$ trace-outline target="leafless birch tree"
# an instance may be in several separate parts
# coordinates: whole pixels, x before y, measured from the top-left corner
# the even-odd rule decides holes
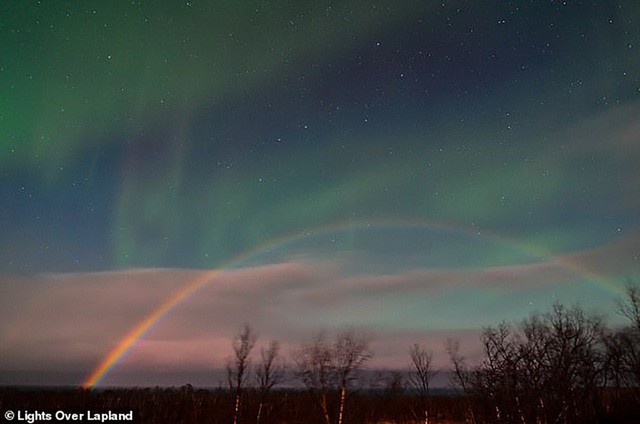
[[[612,384],[616,389],[616,395],[620,394],[622,390],[630,391],[633,395],[636,404],[640,406],[640,287],[629,283],[626,289],[625,297],[617,301],[618,312],[629,321],[629,324],[609,333],[605,341],[607,349],[607,372]]]
[[[331,386],[332,372],[332,353],[324,332],[319,332],[314,335],[312,340],[303,344],[292,352],[292,357],[295,368],[294,371],[297,378],[311,391],[317,393],[320,399],[320,404],[326,424],[331,424],[328,403],[328,397]]]
[[[602,404],[600,397],[604,383],[603,362],[603,328],[600,318],[588,314],[578,307],[567,308],[556,303],[551,311],[544,314],[534,314],[517,328],[504,323],[496,327],[486,328],[482,335],[484,359],[481,365],[475,369],[472,383],[474,393],[479,402],[478,412],[481,416],[480,422],[505,423],[549,423],[556,422],[571,423],[594,422],[600,413],[597,408]]]
[[[320,403],[326,424],[331,424],[331,415],[329,409],[329,394],[334,387],[340,391],[340,398],[337,423],[343,424],[345,413],[347,392],[350,382],[354,379],[356,374],[372,356],[369,346],[370,338],[365,332],[352,329],[348,329],[338,333],[333,344],[328,343],[324,332],[317,333],[310,342],[304,343],[292,353],[295,369],[295,376],[306,385],[305,386],[319,395]]]
[[[226,367],[227,375],[231,393],[235,392],[234,417],[234,424],[237,424],[240,414],[242,393],[247,379],[247,375],[250,369],[250,354],[257,340],[257,336],[253,331],[248,324],[245,324],[239,334],[235,336],[232,341],[232,345],[234,356],[227,361]]]
[[[432,362],[432,353],[427,351],[417,343],[410,347],[409,352],[411,361],[411,365],[408,374],[408,381],[410,386],[414,389],[418,396],[420,403],[421,414],[425,424],[429,423],[431,418],[429,401],[430,391],[430,384],[437,371],[434,368]]]
[[[355,374],[372,357],[372,353],[369,348],[370,340],[370,336],[362,331],[357,331],[353,329],[348,329],[339,333],[336,338],[334,345],[332,358],[340,389],[340,404],[337,424],[342,424],[344,417],[347,389]]]
[[[260,400],[256,422],[259,424],[262,416],[263,408],[270,392],[273,387],[283,382],[285,375],[285,366],[280,355],[280,347],[278,341],[271,341],[267,348],[263,347],[260,349],[261,363],[256,366],[255,374],[258,387]]]
[[[468,366],[467,366],[465,358],[459,353],[459,340],[447,339],[445,345],[445,349],[449,358],[452,368],[452,372],[451,381],[453,386],[461,389],[466,400],[466,404],[468,419],[472,424],[476,423],[473,407],[471,403],[472,389],[472,374]]]

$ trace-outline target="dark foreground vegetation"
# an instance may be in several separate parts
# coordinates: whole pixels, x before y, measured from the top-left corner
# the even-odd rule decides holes
[[[145,388],[96,390],[82,389],[42,389],[6,388],[0,389],[0,411],[13,410],[53,412],[59,411],[84,413],[88,410],[94,413],[133,411],[133,423],[214,423],[227,424],[234,421],[234,396],[227,390],[205,390],[185,386],[177,388]],[[406,424],[425,423],[424,419],[415,418],[421,405],[414,395],[390,387],[389,389],[358,391],[350,395],[343,422],[350,423]],[[268,403],[262,409],[260,423],[269,424],[324,423],[323,412],[314,394],[304,390],[284,389],[274,391]],[[476,403],[481,407],[481,400],[460,394],[430,396],[429,400],[431,415],[428,423],[471,423],[467,407]],[[605,409],[597,420],[584,422],[614,423],[640,423],[640,413],[630,391],[616,394],[605,390],[603,398]],[[257,391],[247,390],[239,423],[256,423],[260,403]],[[338,406],[339,397],[336,391],[329,404],[330,409]],[[478,422],[491,422],[481,418]],[[501,422],[523,422],[517,420]]]
[[[189,385],[177,388],[133,389],[0,389],[0,411],[87,412],[133,413],[135,423],[241,423],[270,424],[318,423],[323,424],[364,423],[458,423],[535,424],[640,423],[640,289],[630,286],[624,299],[619,300],[618,310],[627,320],[627,325],[613,329],[607,327],[599,317],[587,313],[578,306],[568,308],[557,304],[548,312],[534,314],[517,325],[506,323],[484,329],[480,339],[483,355],[481,363],[469,365],[459,353],[457,341],[449,340],[446,346],[450,362],[451,391],[446,394],[434,392],[432,385],[434,375],[440,371],[433,368],[432,355],[418,343],[408,348],[408,369],[401,371],[377,371],[375,389],[362,378],[362,369],[372,355],[367,334],[353,329],[341,331],[331,340],[322,332],[292,351],[289,366],[281,356],[276,341],[261,349],[254,366],[251,354],[258,337],[247,324],[232,341],[233,355],[227,362],[228,388],[212,390],[195,389]],[[277,388],[288,378],[294,378],[303,389]]]
[[[85,412],[89,409],[93,412],[128,412],[132,409],[135,423],[231,423],[234,419],[234,396],[224,389],[206,390],[185,386],[178,388],[118,389],[98,390],[76,389],[20,389],[10,388],[0,389],[0,410],[25,410],[54,412],[58,410]],[[356,423],[375,423],[392,422],[403,423],[416,422],[411,412],[411,397],[390,391],[360,391],[351,395],[349,399],[349,407],[345,412],[345,422]],[[323,423],[323,413],[314,394],[304,390],[284,389],[274,391],[266,405],[262,407],[260,422],[265,424],[272,423]],[[463,397],[436,396],[432,400],[442,416],[457,419],[452,422],[464,422]],[[247,423],[256,423],[260,402],[257,390],[248,390],[244,395],[242,413],[238,422]],[[337,407],[338,392],[329,403],[330,408]]]

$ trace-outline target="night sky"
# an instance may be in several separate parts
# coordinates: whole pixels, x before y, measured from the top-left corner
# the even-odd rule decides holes
[[[187,285],[213,270],[221,271],[161,317],[113,367],[100,384],[218,384],[209,374],[231,354],[230,337],[247,321],[265,341],[276,337],[288,348],[320,328],[365,327],[374,335],[374,366],[406,366],[408,345],[423,342],[444,365],[443,340],[457,337],[469,358],[478,356],[478,331],[503,319],[517,321],[556,302],[581,305],[616,323],[615,301],[627,281],[640,281],[640,4],[636,1],[407,1],[154,1],[4,1],[0,7],[0,383],[81,384],[132,328]]]

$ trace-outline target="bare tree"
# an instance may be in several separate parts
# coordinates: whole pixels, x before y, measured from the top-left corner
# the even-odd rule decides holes
[[[314,335],[312,340],[303,344],[292,352],[292,357],[295,367],[294,372],[296,377],[311,391],[317,393],[320,398],[320,404],[326,424],[331,424],[330,419],[328,405],[328,396],[331,385],[332,374],[333,370],[332,365],[332,353],[324,332],[319,332]]]
[[[476,368],[472,381],[472,388],[479,405],[475,415],[481,421],[497,423],[582,422],[595,422],[600,413],[601,394],[604,383],[602,345],[602,326],[600,318],[588,314],[578,307],[568,308],[556,303],[550,312],[543,314],[534,314],[517,328],[504,323],[495,328],[489,327],[482,334],[484,357],[482,364]]]
[[[227,361],[226,368],[228,380],[231,392],[235,391],[234,420],[234,424],[237,424],[240,415],[241,397],[250,367],[250,354],[257,340],[257,336],[248,324],[245,323],[240,333],[236,335],[232,341],[232,347],[235,355]]]
[[[470,422],[475,423],[476,422],[471,401],[471,373],[467,365],[464,357],[459,354],[459,340],[447,339],[445,346],[446,351],[452,366],[452,371],[451,382],[453,386],[461,389],[466,400],[467,406],[467,414]]]
[[[432,362],[432,353],[427,351],[417,343],[410,347],[409,351],[411,362],[411,367],[408,374],[408,381],[410,385],[416,392],[420,401],[421,414],[425,424],[429,423],[431,418],[429,401],[430,391],[430,383],[437,372],[434,368]]]
[[[618,396],[622,388],[628,391],[633,395],[636,404],[640,404],[640,287],[629,282],[626,289],[625,297],[617,301],[618,312],[629,321],[629,324],[610,333],[605,340],[607,351],[607,374],[612,381]]]
[[[352,329],[348,329],[338,333],[333,344],[328,343],[324,332],[316,333],[311,342],[304,343],[301,347],[295,350],[292,355],[295,366],[295,376],[304,383],[307,388],[319,394],[320,398],[320,403],[326,424],[331,424],[331,415],[329,411],[328,396],[332,388],[337,387],[340,391],[340,399],[337,423],[342,424],[344,417],[347,391],[350,383],[354,379],[356,374],[372,356],[369,346],[370,338],[365,332]]]
[[[336,338],[334,345],[332,358],[340,389],[340,402],[338,418],[338,424],[342,424],[344,416],[347,388],[355,373],[372,357],[372,353],[369,347],[371,337],[362,331],[357,331],[353,329],[348,329],[339,333]]]
[[[285,367],[284,363],[281,359],[279,354],[280,348],[278,341],[271,341],[267,348],[263,347],[260,349],[261,363],[256,366],[255,374],[259,389],[260,401],[257,416],[257,424],[259,424],[262,414],[263,407],[272,388],[282,382],[285,376]]]
[[[624,299],[618,300],[617,305],[619,313],[630,321],[631,325],[635,327],[636,330],[640,331],[640,287],[628,282],[626,289],[626,296]]]
[[[501,323],[496,328],[490,327],[485,329],[482,335],[481,340],[484,353],[484,359],[474,376],[474,389],[482,400],[483,414],[489,422],[501,423],[506,422],[522,422],[520,415],[521,401],[515,391],[518,381],[518,359],[517,338],[514,334],[511,326],[506,323]]]
[[[603,326],[600,318],[586,313],[579,307],[566,308],[556,303],[548,314],[543,315],[541,325],[546,327],[548,336],[539,342],[542,346],[537,349],[545,371],[544,388],[545,411],[549,421],[557,420],[561,417],[571,422],[590,422],[597,413],[593,408],[600,404],[599,400],[603,366],[602,347]]]

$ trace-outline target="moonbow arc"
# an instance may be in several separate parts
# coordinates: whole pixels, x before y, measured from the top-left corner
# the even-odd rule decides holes
[[[480,231],[476,228],[457,226],[439,222],[395,220],[370,221],[349,221],[331,225],[327,225],[297,232],[273,239],[266,243],[234,257],[221,266],[215,269],[205,270],[194,279],[190,281],[169,297],[120,339],[114,348],[108,352],[83,383],[83,387],[88,388],[98,385],[107,375],[132,349],[138,340],[150,331],[162,318],[166,316],[177,306],[185,301],[194,293],[204,286],[212,282],[224,272],[241,266],[262,253],[270,251],[306,238],[339,232],[398,227],[414,229],[424,229],[450,232],[497,242],[509,245],[532,256],[541,257],[548,257],[550,253],[520,241],[487,231]],[[619,290],[618,286],[597,275],[582,269],[571,261],[554,259],[559,265],[572,273],[604,285],[609,289]]]

